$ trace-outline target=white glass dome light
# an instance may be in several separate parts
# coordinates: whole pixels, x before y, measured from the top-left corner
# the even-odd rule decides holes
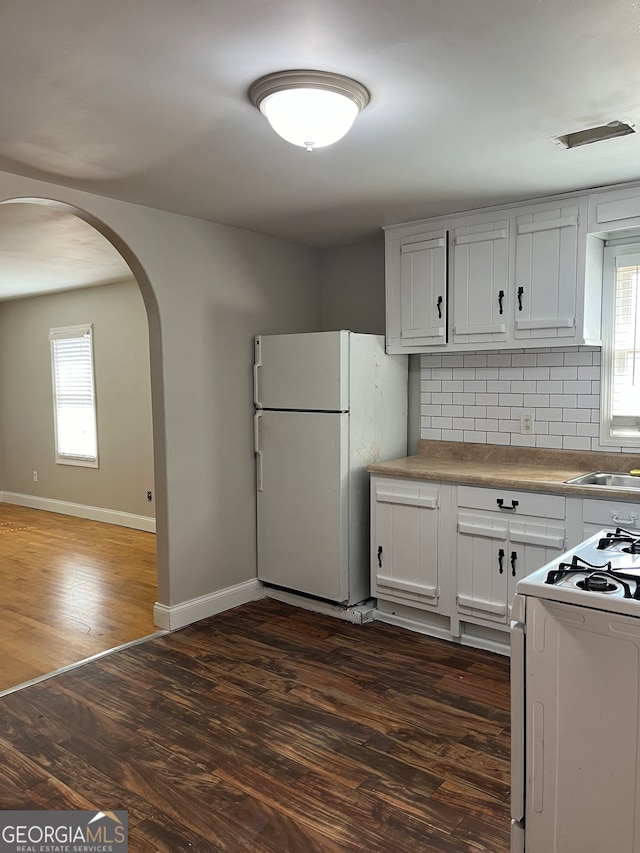
[[[369,103],[369,92],[355,80],[326,72],[314,71],[286,71],[265,76],[253,84],[249,91],[249,97],[265,116],[275,132],[287,141],[310,151],[333,144],[347,133],[358,114]]]

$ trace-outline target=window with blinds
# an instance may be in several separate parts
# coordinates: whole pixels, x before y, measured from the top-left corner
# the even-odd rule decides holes
[[[640,444],[640,243],[611,246],[605,247],[605,269],[603,303],[602,416],[601,433],[601,444],[634,445]]]
[[[49,329],[52,367],[56,454],[57,463],[98,467],[98,458],[92,333],[92,325]]]

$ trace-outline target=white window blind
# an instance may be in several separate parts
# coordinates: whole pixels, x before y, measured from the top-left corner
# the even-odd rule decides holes
[[[617,266],[614,302],[612,399],[611,406],[613,420],[629,418],[640,418],[640,326],[639,293],[640,265],[635,264],[627,266]]]
[[[600,444],[636,446],[640,444],[640,243],[605,247],[605,261],[603,297],[603,326],[601,427]]]
[[[56,462],[97,467],[98,460],[92,336],[92,326],[88,325],[51,329],[49,333],[52,364],[56,450]]]

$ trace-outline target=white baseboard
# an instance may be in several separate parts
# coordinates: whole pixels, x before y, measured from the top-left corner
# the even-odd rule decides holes
[[[375,620],[429,636],[436,638],[455,642],[456,638],[452,638],[451,631],[439,625],[424,621],[383,611],[379,609],[375,611]]]
[[[462,632],[461,636],[457,636],[442,626],[426,620],[419,619],[403,616],[378,609],[375,613],[375,620],[400,627],[411,631],[458,644],[491,652],[505,656],[510,656],[510,634],[496,630],[483,633]]]
[[[173,631],[192,623],[238,606],[264,597],[262,586],[258,580],[251,580],[172,606],[164,605],[156,602],[154,609],[154,621],[157,626],[163,629]]]
[[[481,649],[495,653],[503,656],[510,657],[511,653],[510,642],[510,636],[508,633],[505,640],[492,639],[471,634],[467,634],[463,633],[460,638],[460,643],[469,647]]]
[[[156,522],[155,518],[108,509],[35,496],[4,491],[0,491],[0,502],[68,515],[112,524],[154,533],[156,529]]]

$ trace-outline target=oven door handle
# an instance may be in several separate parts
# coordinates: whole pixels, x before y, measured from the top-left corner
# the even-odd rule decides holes
[[[512,620],[511,625],[511,818],[517,821],[523,821],[525,810],[525,626],[523,622]],[[516,594],[513,609],[525,604],[524,600],[516,601],[523,598]]]

